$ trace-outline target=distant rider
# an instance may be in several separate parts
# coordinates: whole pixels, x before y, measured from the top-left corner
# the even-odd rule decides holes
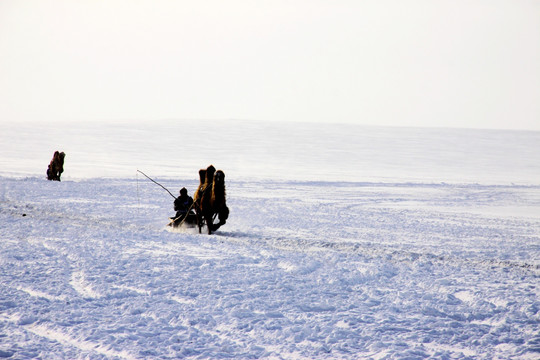
[[[63,167],[64,163],[65,153],[63,152],[55,151],[53,158],[50,163],[47,170],[47,179],[50,180],[61,181],[60,177],[64,170]]]

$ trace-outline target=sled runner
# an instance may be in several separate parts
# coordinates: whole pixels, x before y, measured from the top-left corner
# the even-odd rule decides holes
[[[197,215],[192,211],[190,211],[190,212],[181,216],[174,218],[176,217],[169,217],[170,222],[169,222],[167,226],[171,226],[175,228],[176,228],[183,225],[190,227],[196,227],[197,225]]]

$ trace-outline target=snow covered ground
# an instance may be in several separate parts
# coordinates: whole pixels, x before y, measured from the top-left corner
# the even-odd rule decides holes
[[[130,359],[225,359],[229,358],[302,359],[415,359],[434,358],[539,359],[540,351],[540,132],[384,128],[326,125],[232,122],[190,127],[188,123],[169,122],[160,124],[73,125],[61,132],[58,126],[22,125],[0,129],[0,185],[0,356],[14,359],[49,358]],[[172,214],[172,196],[135,172],[138,167],[175,193],[184,185],[192,195],[198,183],[197,170],[212,163],[225,171],[230,218],[215,235],[200,235],[192,229],[172,232],[165,225]],[[46,168],[54,150],[66,151],[65,172],[61,183],[44,180]],[[202,127],[213,130],[204,140],[196,136]]]

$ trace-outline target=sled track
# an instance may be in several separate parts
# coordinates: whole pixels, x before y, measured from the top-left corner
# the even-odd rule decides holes
[[[332,242],[320,240],[303,240],[279,237],[258,237],[254,234],[225,232],[222,231],[216,235],[216,240],[231,243],[238,244],[250,249],[256,248],[295,252],[311,253],[334,252],[349,256],[360,256],[367,259],[373,259],[380,258],[388,261],[405,264],[410,264],[422,262],[427,262],[457,266],[466,266],[470,268],[500,269],[498,270],[511,269],[528,271],[540,277],[540,264],[525,262],[491,259],[473,258],[469,259],[441,254],[436,254],[428,252],[422,253],[404,249],[396,250],[392,248],[371,243],[366,244],[350,241]]]

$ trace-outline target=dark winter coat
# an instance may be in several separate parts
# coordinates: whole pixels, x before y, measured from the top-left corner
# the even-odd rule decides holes
[[[192,197],[188,196],[184,196],[180,195],[174,202],[174,210],[178,212],[183,214],[187,213],[190,209],[193,203],[193,201]]]

